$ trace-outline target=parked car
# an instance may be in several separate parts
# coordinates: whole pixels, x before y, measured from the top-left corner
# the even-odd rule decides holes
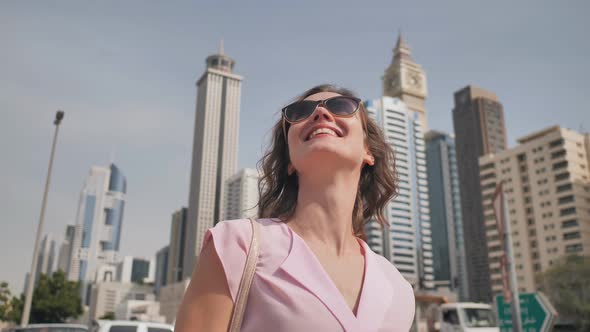
[[[90,332],[173,332],[173,326],[168,324],[157,323],[138,321],[131,321],[109,320],[94,320],[90,326]]]
[[[88,332],[88,328],[86,325],[72,324],[31,324],[24,327],[16,327],[10,330],[14,332]]]

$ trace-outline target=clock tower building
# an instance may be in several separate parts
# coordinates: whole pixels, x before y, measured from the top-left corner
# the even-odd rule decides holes
[[[411,56],[411,51],[400,33],[395,47],[393,59],[391,64],[386,70],[383,79],[383,95],[386,96],[399,98],[407,105],[410,111],[417,113],[424,132],[426,132],[428,127],[427,122],[426,111],[424,102],[427,95],[426,75],[422,67],[413,60]]]

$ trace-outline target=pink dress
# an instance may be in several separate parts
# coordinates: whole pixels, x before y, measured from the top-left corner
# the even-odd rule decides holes
[[[259,219],[260,226],[260,253],[248,300],[241,331],[303,331],[307,332],[318,331],[394,331],[407,332],[412,324],[415,307],[413,290],[410,285],[390,262],[383,257],[373,252],[365,242],[359,239],[364,250],[365,264],[365,274],[356,317],[333,282],[305,241],[285,224],[277,219]],[[207,232],[203,243],[204,247],[212,238],[217,253],[222,263],[232,297],[235,301],[249,246],[252,232],[248,219],[221,222]]]

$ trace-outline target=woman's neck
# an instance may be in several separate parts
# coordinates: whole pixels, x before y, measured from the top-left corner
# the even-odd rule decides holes
[[[352,224],[352,217],[359,179],[359,173],[348,170],[344,172],[333,172],[328,175],[319,176],[318,172],[314,172],[313,178],[303,174],[299,174],[299,186],[297,204],[293,216],[288,220],[289,226],[309,244],[321,246],[325,250],[338,256],[343,256],[358,252],[358,242],[354,234]]]

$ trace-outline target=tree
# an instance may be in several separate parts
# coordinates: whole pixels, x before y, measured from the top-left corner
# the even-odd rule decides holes
[[[11,293],[8,287],[8,283],[6,282],[0,282],[0,321],[4,321],[8,320],[8,315],[10,311],[11,297]]]
[[[554,306],[562,319],[574,321],[580,331],[590,331],[590,257],[586,256],[568,256],[558,262],[551,268],[538,275],[539,284]]]
[[[50,277],[42,274],[34,290],[30,316],[30,323],[63,323],[69,318],[77,318],[83,311],[81,301],[79,283],[66,280],[65,275],[62,271],[57,271]],[[20,324],[24,304],[24,297],[22,294],[20,298],[13,297],[11,304],[12,311],[10,316],[10,320]]]

